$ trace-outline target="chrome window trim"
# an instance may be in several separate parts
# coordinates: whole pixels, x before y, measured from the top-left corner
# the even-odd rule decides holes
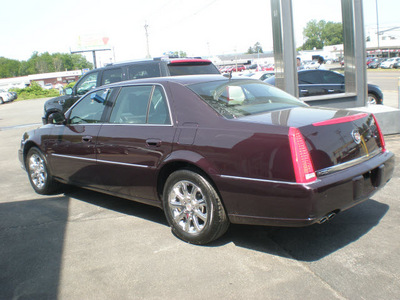
[[[147,127],[151,126],[152,127],[156,126],[169,127],[173,127],[173,125],[171,124],[137,124],[119,123],[103,123],[103,126],[109,125],[112,126],[143,126]]]

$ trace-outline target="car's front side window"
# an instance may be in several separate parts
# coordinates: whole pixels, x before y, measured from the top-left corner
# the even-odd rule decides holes
[[[321,84],[322,82],[320,73],[317,69],[316,71],[309,71],[299,72],[298,77],[299,84]]]
[[[100,123],[104,109],[105,109],[108,98],[111,93],[111,89],[106,89],[91,93],[86,96],[79,101],[71,110],[69,117],[68,124],[79,124],[96,123]]]
[[[97,80],[99,72],[94,72],[87,75],[77,84],[76,89],[76,93],[79,95],[83,95],[85,94],[92,89],[96,87],[97,83]]]
[[[328,84],[344,84],[344,76],[331,71],[327,71],[322,73],[322,79],[323,83]]]

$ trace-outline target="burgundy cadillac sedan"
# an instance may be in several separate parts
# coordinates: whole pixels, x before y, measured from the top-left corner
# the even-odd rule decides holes
[[[182,240],[197,244],[209,243],[222,235],[231,223],[272,225],[277,226],[303,226],[327,221],[336,214],[369,198],[390,180],[394,167],[394,155],[386,149],[383,135],[373,114],[342,110],[311,107],[276,88],[257,80],[227,78],[220,75],[200,75],[136,80],[99,87],[84,96],[63,115],[59,113],[51,115],[51,123],[24,134],[19,152],[20,161],[27,172],[32,186],[37,193],[50,194],[59,191],[63,182],[156,206],[162,208],[173,231]]]

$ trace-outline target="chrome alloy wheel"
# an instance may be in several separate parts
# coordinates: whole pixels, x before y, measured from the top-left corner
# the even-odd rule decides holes
[[[176,183],[171,190],[168,196],[168,205],[175,223],[181,227],[184,231],[190,234],[196,234],[201,232],[207,224],[208,211],[209,209],[203,192],[200,187],[189,181],[182,180]]]
[[[374,96],[370,95],[368,95],[368,103],[371,104],[377,104],[376,98]]]
[[[44,160],[41,156],[35,153],[34,152],[29,159],[29,174],[31,178],[32,182],[38,189],[42,189],[45,185],[47,181],[47,176],[48,176]]]

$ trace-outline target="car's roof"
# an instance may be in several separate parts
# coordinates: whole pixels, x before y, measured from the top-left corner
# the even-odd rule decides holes
[[[253,80],[257,82],[262,82],[255,79],[252,79],[247,77],[243,78],[237,77],[233,77],[230,79],[223,75],[218,74],[212,75],[190,75],[176,76],[160,77],[156,77],[124,81],[119,82],[105,86],[102,86],[98,88],[124,86],[128,85],[148,83],[153,84],[157,83],[174,82],[183,85],[188,85],[198,83],[216,81],[224,81],[235,80],[233,81],[243,80],[247,81],[249,80]]]

